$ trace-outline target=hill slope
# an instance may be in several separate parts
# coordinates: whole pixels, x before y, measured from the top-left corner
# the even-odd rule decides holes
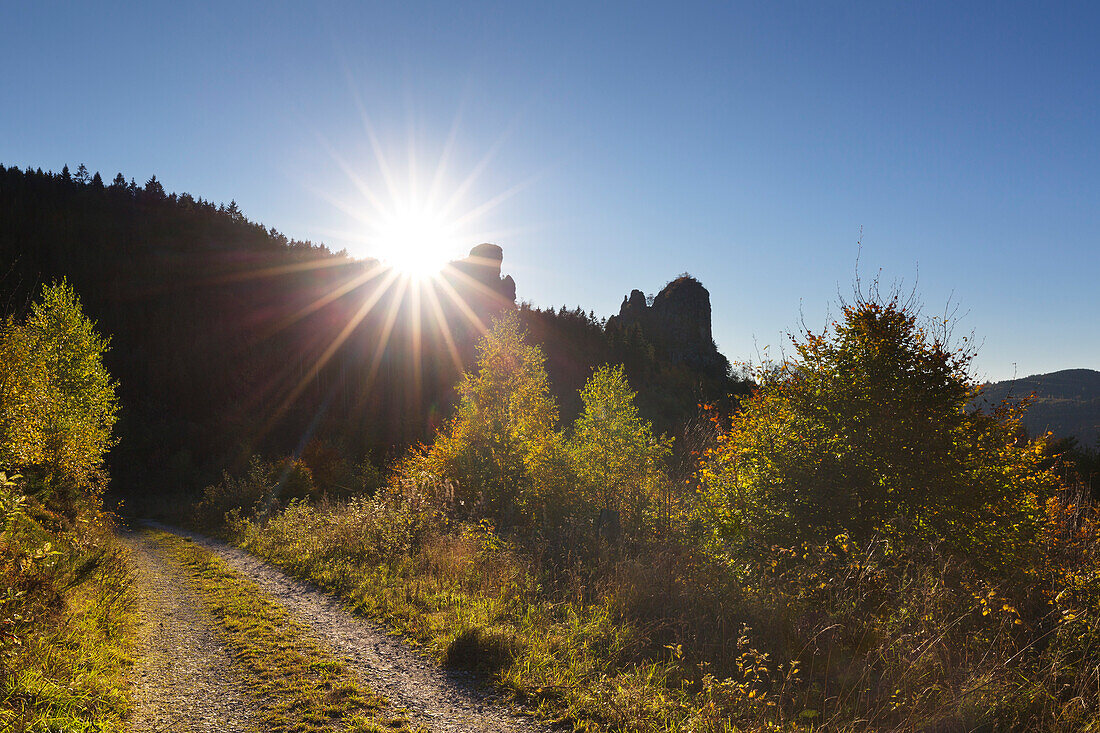
[[[981,400],[993,405],[1002,400],[1018,400],[1033,395],[1033,401],[1024,418],[1024,424],[1030,434],[1035,435],[1049,430],[1058,438],[1075,437],[1080,445],[1088,447],[1096,446],[1100,438],[1100,371],[1085,369],[1071,369],[983,385]]]
[[[167,193],[154,176],[141,187],[119,174],[110,185],[82,170],[76,175],[0,167],[0,314],[20,312],[44,283],[67,278],[83,299],[86,311],[112,342],[106,365],[121,385],[120,445],[111,456],[111,474],[123,488],[191,489],[213,479],[224,467],[241,468],[252,453],[296,453],[318,438],[352,459],[384,459],[427,437],[452,411],[455,383],[473,361],[476,341],[496,314],[515,307],[516,283],[500,273],[504,254],[496,244],[477,245],[466,258],[452,263],[430,284],[416,283],[373,260],[356,260],[313,243],[296,241],[245,217],[235,204],[218,206],[189,194]],[[598,363],[624,363],[643,410],[660,429],[672,432],[694,415],[698,401],[717,402],[740,387],[725,374],[670,359],[648,342],[660,334],[610,328],[580,311],[519,309],[534,338],[546,350],[564,418],[576,409],[575,391]],[[689,326],[710,333],[709,301],[704,321]]]

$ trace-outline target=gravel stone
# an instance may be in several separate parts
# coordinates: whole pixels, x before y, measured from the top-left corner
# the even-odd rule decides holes
[[[400,638],[388,632],[384,627],[351,614],[340,600],[329,594],[289,577],[277,568],[239,549],[206,537],[175,528],[153,525],[160,529],[187,537],[219,556],[232,568],[258,586],[284,607],[360,674],[365,684],[399,708],[406,708],[412,723],[438,733],[497,731],[504,733],[546,733],[551,727],[511,711],[504,699],[469,674],[447,670]]]
[[[134,692],[134,711],[129,728],[135,733],[245,732],[257,730],[252,702],[247,690],[235,670],[233,659],[214,634],[214,622],[203,609],[202,601],[191,589],[189,580],[184,571],[173,563],[151,542],[140,534],[124,533],[121,538],[131,553],[131,560],[135,571],[142,616],[140,642],[131,676]]]

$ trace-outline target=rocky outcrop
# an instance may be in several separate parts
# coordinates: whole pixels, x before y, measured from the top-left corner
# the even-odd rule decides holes
[[[633,290],[623,301],[619,314],[608,319],[607,330],[613,332],[636,328],[662,358],[673,363],[684,364],[693,369],[717,378],[726,377],[730,367],[728,360],[718,351],[713,339],[709,291],[694,277],[684,275],[668,283],[653,300],[651,306],[641,290]]]
[[[516,285],[511,275],[501,278],[501,267],[503,259],[503,250],[499,245],[483,243],[473,247],[466,258],[451,263],[445,272],[453,284],[464,290],[472,290],[484,298],[497,301],[499,305],[514,304],[516,296]]]
[[[441,271],[441,277],[450,287],[451,295],[460,299],[467,308],[485,325],[502,312],[515,307],[516,285],[511,275],[501,277],[503,254],[502,248],[494,244],[485,243],[474,246],[467,257],[450,263]]]

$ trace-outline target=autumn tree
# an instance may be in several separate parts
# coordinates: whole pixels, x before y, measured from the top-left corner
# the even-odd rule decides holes
[[[773,372],[760,374],[761,386],[710,455],[701,475],[719,539],[739,546],[787,544],[830,537],[842,531],[864,539],[873,536],[944,543],[966,552],[993,554],[1019,550],[1035,530],[1042,498],[1053,489],[1053,477],[1042,467],[1043,444],[1021,440],[1017,414],[1004,410],[993,413],[967,410],[976,388],[967,371],[974,353],[949,346],[945,334],[934,335],[919,325],[916,312],[897,298],[857,298],[826,333],[806,333],[794,342],[796,357]]]
[[[670,451],[670,441],[656,439],[649,422],[640,417],[634,401],[635,393],[630,387],[622,366],[603,366],[597,368],[580,393],[584,409],[575,423],[569,446],[588,503],[601,512],[605,522],[624,525],[627,530],[636,533],[644,526],[646,517],[657,509],[658,488],[664,479],[664,462]]]
[[[41,298],[33,304],[25,323],[9,318],[3,325],[0,347],[0,468],[15,468],[32,478],[46,497],[68,503],[94,488],[96,476],[107,450],[114,444],[111,431],[116,419],[117,405],[114,385],[102,362],[109,341],[97,333],[95,324],[84,315],[77,293],[65,282],[43,287]]]
[[[484,502],[484,510],[499,521],[511,525],[521,521],[520,509],[534,507],[533,494],[541,484],[540,479],[548,479],[563,456],[561,437],[557,430],[558,408],[550,393],[543,351],[527,342],[524,331],[514,313],[508,313],[495,323],[479,343],[477,369],[464,375],[458,387],[460,401],[454,418],[443,427],[420,466],[428,475],[452,482],[457,486],[456,499],[469,507]]]

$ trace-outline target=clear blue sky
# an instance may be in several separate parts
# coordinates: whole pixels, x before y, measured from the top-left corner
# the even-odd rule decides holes
[[[711,292],[716,341],[734,361],[776,353],[801,320],[818,329],[838,294],[850,294],[861,226],[863,277],[916,284],[928,313],[942,312],[949,299],[960,306],[962,332],[974,331],[981,343],[977,376],[996,379],[1073,367],[1100,368],[1100,15],[1095,3],[872,3],[327,3],[5,3],[0,9],[0,163],[55,169],[83,162],[109,179],[118,171],[141,182],[155,173],[168,189],[239,204],[247,215],[294,237],[352,247],[366,198],[349,171],[373,192],[385,188],[365,119],[396,179],[424,189],[451,138],[442,192],[478,173],[461,196],[462,211],[496,200],[467,229],[502,245],[521,298],[539,305],[579,304],[609,316],[632,287],[652,294],[684,270],[697,276]]]

